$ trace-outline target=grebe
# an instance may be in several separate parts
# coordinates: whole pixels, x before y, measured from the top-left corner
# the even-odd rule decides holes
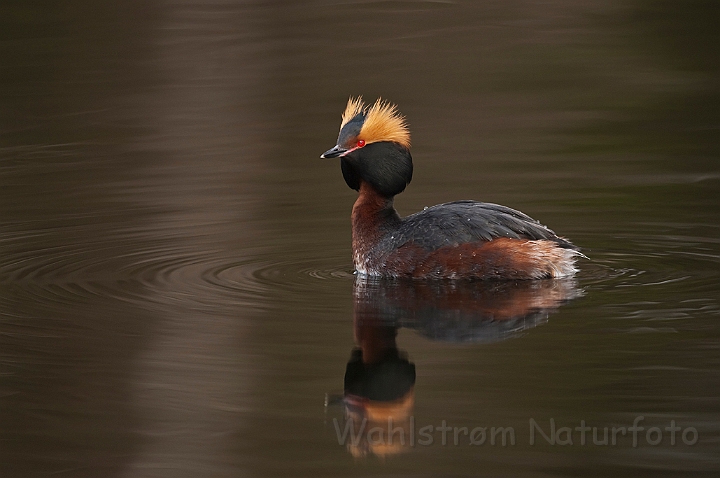
[[[348,186],[360,193],[352,209],[352,245],[354,265],[358,274],[382,277],[494,279],[535,279],[568,277],[576,273],[575,260],[582,256],[577,247],[537,221],[520,212],[501,205],[466,200],[440,204],[403,218],[398,215],[393,205],[394,196],[402,192],[412,179],[413,165],[410,150],[410,135],[405,119],[394,105],[379,98],[372,106],[364,104],[361,97],[350,97],[344,112],[336,146],[322,154],[321,158],[340,158],[342,174]]]

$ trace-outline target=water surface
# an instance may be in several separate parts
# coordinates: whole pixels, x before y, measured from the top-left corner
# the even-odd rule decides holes
[[[304,2],[140,2],[99,4],[80,1],[51,7],[31,2],[0,7],[0,469],[2,477],[59,476],[608,476],[714,476],[720,468],[718,449],[720,409],[720,169],[717,7],[714,2]],[[357,281],[351,270],[349,213],[356,193],[345,186],[336,162],[317,159],[334,141],[348,95],[391,98],[408,118],[413,135],[414,181],[395,203],[402,215],[449,200],[473,199],[504,204],[530,214],[582,247],[587,256],[575,281],[537,284],[405,284]],[[335,426],[365,415],[417,427],[513,428],[516,442],[470,444],[470,435],[433,433],[434,442],[396,447],[339,444]],[[641,416],[637,447],[629,434],[613,445],[581,444],[579,426],[629,428]],[[379,375],[361,374],[351,397],[344,397],[345,373],[362,349],[368,368],[396,356]],[[547,434],[552,422],[571,433],[551,444],[537,433],[531,445],[532,420]],[[650,445],[646,431],[658,426],[662,442]],[[671,444],[671,422],[681,429]]]

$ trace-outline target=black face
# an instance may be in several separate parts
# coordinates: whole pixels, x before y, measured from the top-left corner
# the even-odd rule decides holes
[[[341,159],[341,168],[345,181],[351,189],[359,190],[361,180],[367,182],[378,192],[386,197],[391,197],[402,192],[411,181],[413,169],[412,158],[409,150],[400,144],[392,142],[376,142],[346,153]]]

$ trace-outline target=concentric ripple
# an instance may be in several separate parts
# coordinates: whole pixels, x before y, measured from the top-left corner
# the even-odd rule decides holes
[[[329,253],[307,244],[295,245],[291,242],[272,248],[262,245],[261,241],[220,242],[206,225],[200,233],[180,227],[123,227],[95,222],[89,217],[78,216],[60,225],[27,223],[5,224],[0,240],[0,281],[22,289],[35,301],[49,307],[71,305],[79,300],[106,297],[134,303],[151,303],[208,309],[239,306],[266,309],[280,296],[284,301],[308,304],[308,297],[334,288],[338,281],[350,283],[354,276],[343,246]],[[620,300],[625,295],[629,297],[640,287],[649,302],[662,303],[666,293],[695,300],[720,280],[720,256],[717,240],[694,237],[629,235],[616,243],[622,246],[611,250],[593,250],[580,264],[579,285],[590,294],[595,290],[611,291]],[[701,306],[707,313],[718,314],[718,304],[709,295]],[[665,310],[656,314],[661,317],[677,317],[676,312]],[[637,310],[628,311],[614,312],[622,316],[637,315]]]
[[[211,309],[220,305],[265,308],[273,296],[283,292],[286,299],[295,297],[299,300],[309,291],[328,281],[350,281],[353,275],[351,270],[337,265],[346,262],[339,258],[309,254],[300,258],[288,248],[286,255],[281,251],[270,251],[253,243],[221,248],[212,236],[178,240],[178,231],[153,229],[105,230],[100,233],[94,224],[77,225],[33,230],[34,224],[13,224],[12,229],[3,233],[0,245],[4,251],[0,265],[0,281],[23,289],[33,300],[51,307],[71,304],[80,300],[99,296],[137,303],[182,304]]]
[[[608,299],[615,299],[604,306],[609,317],[636,320],[644,322],[673,321],[689,317],[708,317],[717,318],[720,314],[720,304],[716,296],[717,284],[720,280],[720,250],[717,239],[676,235],[638,235],[621,236],[612,250],[596,251],[591,255],[592,260],[581,264],[581,271],[578,277],[590,296],[594,291],[603,291]]]

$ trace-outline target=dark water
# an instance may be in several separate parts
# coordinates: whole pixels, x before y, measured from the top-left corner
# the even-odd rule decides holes
[[[10,2],[0,8],[0,477],[269,476],[715,476],[720,470],[720,109],[718,5],[710,1],[559,2],[551,2],[56,2]],[[395,201],[402,214],[456,198],[502,203],[530,214],[580,245],[589,257],[576,280],[530,284],[401,284],[355,281],[350,257],[349,214],[355,193],[344,185],[337,164],[317,157],[334,144],[341,110],[350,94],[396,101],[411,124],[416,172],[412,186]],[[389,416],[402,429],[405,446],[382,443],[381,430],[340,445],[334,424],[385,424]],[[592,427],[601,439],[605,427],[627,429],[613,444],[593,444]],[[352,396],[342,398],[346,368]],[[432,424],[431,443],[418,432]],[[630,426],[642,426],[634,446]],[[580,426],[590,427],[582,445]],[[442,421],[450,428],[443,445]]]

